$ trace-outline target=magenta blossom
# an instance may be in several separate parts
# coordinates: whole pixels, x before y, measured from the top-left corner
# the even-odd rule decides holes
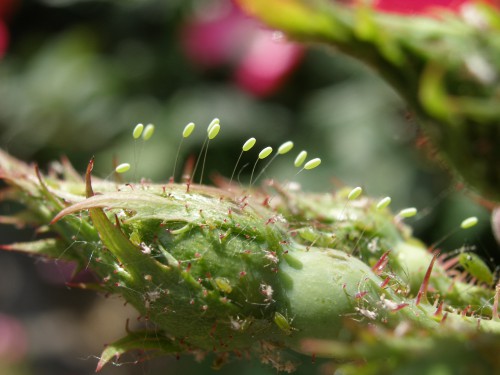
[[[6,21],[20,4],[20,0],[0,0],[0,58],[2,58],[6,53],[9,42],[9,32],[7,26]]]
[[[26,355],[28,347],[27,333],[21,322],[17,319],[11,316],[1,313],[0,314],[0,363],[5,362],[10,363],[22,361]]]
[[[212,68],[230,65],[234,67],[234,78],[238,85],[247,91],[257,96],[264,97],[275,93],[281,86],[287,76],[299,62],[303,53],[303,47],[276,37],[275,33],[264,28],[246,16],[230,1],[222,1],[216,8],[205,10],[200,14],[190,19],[185,27],[183,35],[183,45],[186,53],[194,63],[204,68]]]
[[[468,0],[375,0],[374,5],[377,10],[393,13],[406,14],[431,14],[439,8],[454,11],[458,11],[464,4],[469,3],[478,2],[482,1]],[[494,5],[498,5],[498,0],[482,0],[485,3],[488,3]]]
[[[2,58],[6,52],[8,45],[9,35],[8,30],[4,22],[0,19],[0,58]]]

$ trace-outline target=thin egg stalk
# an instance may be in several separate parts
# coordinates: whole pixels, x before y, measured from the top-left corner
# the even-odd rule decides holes
[[[207,135],[203,143],[201,148],[194,168],[189,181],[192,181],[196,173],[200,160],[203,154],[202,170],[200,178],[200,184],[202,184],[203,179],[203,175],[206,157],[207,157],[209,142],[217,136],[220,130],[220,121],[218,118],[214,118],[210,123],[207,128]]]
[[[195,128],[195,123],[191,122],[184,127],[182,134],[182,137],[178,147],[174,164],[172,175],[169,182],[173,183],[175,180],[176,168],[181,149],[184,139],[188,138],[191,135]]]
[[[251,137],[243,144],[242,149],[240,153],[232,173],[229,184],[231,184],[234,177],[234,175],[238,166],[242,156],[244,152],[247,152],[253,148],[256,142],[256,138],[252,137]]]
[[[262,160],[266,158],[272,153],[273,149],[271,146],[267,146],[259,152],[258,157],[255,162],[253,167],[251,175],[250,182],[249,186],[251,187],[253,184],[253,177],[255,170],[256,167],[260,159],[261,160]]]
[[[292,150],[295,144],[291,141],[287,141],[280,145],[276,153],[266,165],[262,169],[255,179],[256,182],[260,177],[267,169],[270,165],[276,158],[277,156],[286,154]]]
[[[200,179],[200,186],[202,183],[206,160],[210,141],[212,140],[218,135],[221,128],[220,124],[218,119],[214,119],[207,129],[208,139],[207,144],[205,149],[205,153],[203,159],[201,174]],[[215,123],[213,122],[217,120]]]

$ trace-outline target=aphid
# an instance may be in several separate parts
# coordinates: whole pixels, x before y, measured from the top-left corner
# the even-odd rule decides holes
[[[471,252],[462,251],[458,256],[458,262],[470,276],[474,278],[480,282],[482,282],[488,285],[492,285],[494,281],[494,273],[490,269],[486,263],[476,254]]]
[[[273,319],[276,325],[287,335],[291,335],[294,329],[291,325],[291,321],[289,322],[285,316],[278,312],[275,312],[274,317]]]
[[[226,294],[228,294],[232,292],[232,287],[229,280],[227,278],[221,277],[216,277],[214,280],[217,287],[220,291]]]

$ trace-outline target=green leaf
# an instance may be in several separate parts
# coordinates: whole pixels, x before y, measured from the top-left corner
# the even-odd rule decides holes
[[[80,260],[73,250],[63,241],[56,239],[50,238],[29,242],[21,242],[0,246],[0,249],[10,251],[16,251],[28,253],[35,255],[39,255],[54,259],[63,259],[69,261],[78,261]]]
[[[153,331],[136,331],[138,332],[133,332],[113,343],[108,345],[103,352],[96,368],[96,372],[98,372],[110,361],[114,358],[118,358],[123,354],[134,350],[145,351],[157,351],[156,355],[178,353],[184,351],[179,346],[169,339],[161,335],[161,332]]]

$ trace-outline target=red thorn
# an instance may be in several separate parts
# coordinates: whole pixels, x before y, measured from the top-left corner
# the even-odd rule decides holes
[[[463,317],[467,316],[467,314],[471,307],[471,305],[468,305],[461,313],[461,314]]]
[[[215,331],[216,333],[217,326],[217,322],[215,322],[212,326],[210,332],[209,331],[209,336],[214,337]]]
[[[420,304],[422,297],[426,295],[430,278],[434,264],[439,254],[439,251],[436,251],[429,265],[423,280],[416,298],[416,302],[415,305],[417,306]]]
[[[266,207],[270,207],[270,197],[268,196],[267,195],[262,203],[263,206]]]
[[[440,324],[444,324],[447,319],[448,315],[448,313],[446,312],[443,317],[441,321],[440,320]]]
[[[393,309],[392,308],[391,312],[396,312],[400,310],[401,310],[409,305],[408,303],[402,303],[398,305]]]
[[[89,198],[93,196],[94,194],[91,183],[91,173],[93,169],[94,163],[94,157],[92,157],[89,162],[87,168],[85,176],[86,188],[86,197]]]
[[[46,189],[46,186],[43,180],[38,164],[35,164],[34,167],[37,178],[42,186]]]
[[[125,328],[127,333],[131,333],[132,331],[130,330],[129,323],[129,317],[128,319],[127,317],[126,322]]]
[[[274,224],[276,221],[274,217],[270,217],[272,218],[269,218],[265,224],[265,225]]]
[[[387,277],[386,277],[384,281],[380,284],[380,288],[382,288],[382,289],[386,287],[390,281],[391,279],[391,277],[389,276]]]
[[[115,214],[115,224],[117,228],[121,230],[121,224],[117,214]]]
[[[388,262],[388,255],[390,254],[391,250],[388,250],[383,254],[377,262],[372,268],[372,269],[376,275],[380,275],[384,269]]]
[[[361,291],[363,292],[359,292],[355,294],[355,299],[359,299],[363,297],[367,294],[368,294],[368,291]]]
[[[442,299],[439,304],[435,313],[434,312],[434,316],[438,316],[442,314],[444,302]]]

